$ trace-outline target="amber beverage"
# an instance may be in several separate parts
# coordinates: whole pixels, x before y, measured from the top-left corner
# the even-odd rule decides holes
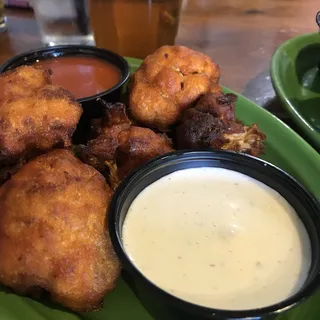
[[[4,11],[4,0],[0,0],[0,32],[6,30],[6,19]]]
[[[123,56],[127,56],[139,58],[144,58],[162,45],[170,45],[174,44],[178,29],[180,9],[182,0],[89,0],[90,16],[96,43],[97,46],[111,50]]]

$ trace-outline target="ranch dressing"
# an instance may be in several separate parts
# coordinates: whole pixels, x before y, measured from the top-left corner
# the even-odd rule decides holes
[[[261,182],[241,173],[227,169],[206,167],[181,170],[170,174],[151,184],[136,197],[129,209],[123,228],[123,238],[124,248],[132,261],[145,277],[159,287],[175,296],[192,303],[213,308],[233,310],[243,310],[264,307],[281,301],[289,297],[299,290],[305,282],[311,262],[311,245],[306,229],[289,203],[277,192]]]

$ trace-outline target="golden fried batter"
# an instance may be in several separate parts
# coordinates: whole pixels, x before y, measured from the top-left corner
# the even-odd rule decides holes
[[[0,76],[0,101],[4,99],[13,99],[15,100],[26,96],[30,96],[34,90],[51,83],[50,74],[51,70],[45,70],[40,68],[36,68],[31,66],[22,66],[13,70],[8,71]]]
[[[33,160],[24,166],[9,180],[0,189],[0,282],[20,294],[30,294],[36,289],[42,288],[51,294],[52,299],[75,311],[85,311],[97,309],[101,306],[104,295],[115,287],[115,283],[120,271],[119,263],[113,251],[107,228],[106,212],[111,198],[111,189],[107,185],[102,175],[93,168],[82,163],[68,150],[54,150]]]
[[[73,96],[66,90],[58,86],[46,85],[34,91],[31,96],[15,100],[5,100],[0,107],[0,162],[5,163],[7,162],[14,163],[20,158],[25,157],[27,158],[35,154],[49,150],[55,147],[67,147],[71,145],[71,138],[82,113],[82,109]]]
[[[149,127],[165,131],[171,126],[177,122],[183,110],[189,107],[199,99],[203,95],[209,92],[219,93],[221,89],[218,84],[220,74],[219,67],[207,56],[201,53],[182,46],[163,46],[145,59],[140,67],[132,76],[131,89],[129,100],[129,106],[132,116],[139,122]]]
[[[196,106],[185,111],[181,124],[176,128],[175,139],[178,149],[198,149],[209,148],[230,150],[247,153],[256,156],[262,155],[264,148],[263,143],[266,138],[264,134],[260,132],[255,124],[250,127],[246,126],[235,120],[234,114],[236,97],[234,94],[223,94],[215,95],[209,94],[201,99]]]
[[[111,185],[115,188],[119,183],[129,172],[157,156],[173,151],[171,140],[164,134],[158,134],[147,128],[132,126],[126,114],[126,108],[123,104],[117,103],[115,104],[107,104],[104,118],[102,121],[102,126],[99,131],[100,135],[96,138],[88,142],[87,146],[82,147],[79,154],[80,158],[85,162],[93,166],[98,170],[108,176]]]
[[[147,128],[132,126],[128,132],[121,132],[119,137],[120,143],[117,153],[116,158],[118,169],[119,182],[134,169],[141,165],[158,156],[173,151],[170,138],[163,134],[157,134]]]
[[[259,156],[263,153],[264,149],[263,143],[266,137],[262,132],[260,132],[256,124],[254,124],[249,127],[247,126],[243,126],[244,132],[238,133],[226,133],[224,136],[227,142],[223,145],[222,149],[227,150],[231,150],[246,153],[255,156]]]
[[[203,96],[198,102],[195,107],[195,110],[203,112],[212,114],[213,116],[223,120],[235,121],[235,104],[237,97],[235,94],[229,93],[224,94],[220,93],[210,93]]]

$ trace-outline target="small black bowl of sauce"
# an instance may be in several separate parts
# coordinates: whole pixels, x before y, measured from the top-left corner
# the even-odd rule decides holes
[[[51,80],[53,85],[58,85],[63,87],[70,91],[77,99],[82,106],[84,111],[73,137],[74,144],[85,143],[88,138],[90,124],[92,119],[99,118],[103,115],[103,107],[99,98],[109,102],[117,102],[121,100],[122,90],[130,75],[130,68],[126,60],[117,54],[107,50],[95,47],[82,45],[64,45],[38,49],[27,52],[14,57],[3,64],[0,68],[0,74],[23,65],[30,65],[52,70]]]
[[[214,150],[199,151],[178,151],[158,157],[131,173],[118,187],[109,206],[109,230],[114,249],[122,264],[125,279],[154,319],[179,320],[207,319],[216,320],[246,319],[267,320],[273,319],[307,299],[318,288],[320,280],[320,207],[318,201],[289,174],[269,163],[247,155],[228,151]]]

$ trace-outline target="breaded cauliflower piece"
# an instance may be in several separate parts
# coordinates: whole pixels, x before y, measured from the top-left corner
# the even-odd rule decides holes
[[[65,150],[54,150],[31,161],[25,165],[4,184],[0,189],[0,283],[11,288],[15,293],[37,295],[43,290],[49,292],[52,299],[75,311],[86,311],[98,309],[102,306],[104,295],[115,288],[117,278],[120,274],[120,264],[113,250],[108,230],[108,220],[106,216],[112,193],[103,176],[92,167],[84,164],[69,151]]]
[[[82,113],[82,109],[73,96],[65,89],[59,86],[45,85],[33,91],[33,94],[16,100],[4,100],[2,104],[0,102],[0,163],[15,163],[24,158],[29,159],[36,155],[50,150],[57,147],[71,147],[71,138],[76,128]]]
[[[194,51],[184,46],[163,46],[145,59],[140,67],[133,75],[131,81],[131,90],[129,100],[129,109],[133,118],[144,125],[151,128],[155,128],[161,131],[166,131],[177,122],[183,110],[191,106],[203,95],[210,92],[217,93],[222,92],[218,84],[220,73],[219,66],[212,61],[211,58],[202,53]]]

